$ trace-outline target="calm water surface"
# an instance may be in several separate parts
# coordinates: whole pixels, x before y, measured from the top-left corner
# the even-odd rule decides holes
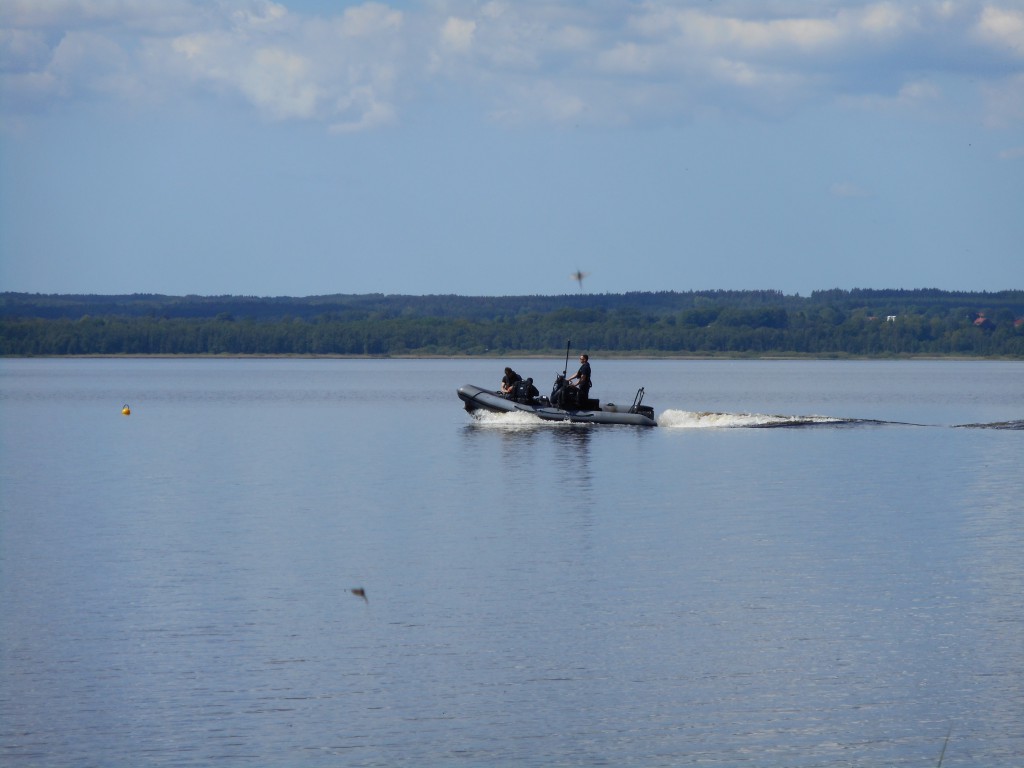
[[[948,736],[943,766],[1021,766],[1024,751],[1024,430],[957,425],[1021,426],[1024,415],[1024,362],[864,362],[594,361],[595,396],[627,405],[642,385],[662,424],[658,429],[570,426],[465,414],[454,392],[461,383],[497,386],[504,361],[205,360],[2,360],[0,368],[0,763],[6,766],[215,765],[392,766],[935,766]],[[514,360],[511,365],[546,388],[563,360]]]

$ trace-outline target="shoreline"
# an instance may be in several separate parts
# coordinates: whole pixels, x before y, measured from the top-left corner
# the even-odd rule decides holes
[[[528,360],[561,359],[565,355],[557,354],[508,352],[501,354],[476,354],[472,355],[432,354],[355,355],[349,354],[266,354],[256,353],[154,354],[148,353],[130,354],[16,355],[0,355],[0,360],[61,359],[85,360],[90,359],[125,360],[137,359],[254,360],[262,359],[301,360],[498,360],[517,359]],[[1024,357],[1008,355],[989,356],[892,354],[888,355],[814,354],[766,354],[762,355],[713,353],[703,354],[662,354],[610,352],[597,351],[590,354],[596,358],[606,360],[640,360],[649,361],[662,360],[685,361],[740,360],[775,361],[988,361],[1024,362]]]

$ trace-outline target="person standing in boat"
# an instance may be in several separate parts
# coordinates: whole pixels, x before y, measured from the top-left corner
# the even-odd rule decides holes
[[[575,385],[579,391],[579,396],[578,403],[581,408],[585,407],[592,384],[591,375],[591,367],[589,363],[589,356],[586,354],[580,354],[580,366],[576,374],[568,379],[566,383],[571,384],[576,381]]]
[[[522,381],[522,377],[512,369],[507,366],[504,370],[505,375],[502,379],[500,389],[501,393],[507,396],[514,393],[515,387],[518,382]]]

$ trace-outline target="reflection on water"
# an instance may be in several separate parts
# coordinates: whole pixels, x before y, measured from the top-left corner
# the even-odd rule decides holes
[[[593,487],[591,441],[595,430],[609,427],[545,421],[529,414],[490,414],[477,412],[461,431],[466,440],[465,451],[486,451],[497,442],[500,446],[501,463],[493,470],[526,483],[554,482],[560,495],[578,498],[581,503],[590,503]],[[501,484],[507,482],[507,477],[496,476],[485,479],[489,482]]]
[[[589,506],[593,502],[594,483],[590,447],[593,431],[598,427],[579,425],[552,431],[555,448],[554,458],[556,470],[564,479],[567,492],[581,504]]]

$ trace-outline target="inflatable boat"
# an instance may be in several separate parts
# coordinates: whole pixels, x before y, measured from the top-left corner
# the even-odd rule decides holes
[[[653,408],[642,404],[645,389],[639,388],[631,406],[618,406],[612,403],[601,404],[598,400],[581,398],[579,390],[567,384],[563,374],[557,377],[550,397],[540,395],[531,378],[521,381],[512,392],[505,394],[470,384],[459,387],[457,391],[467,412],[483,411],[498,413],[527,412],[543,420],[575,423],[614,424],[652,427],[657,425]]]

